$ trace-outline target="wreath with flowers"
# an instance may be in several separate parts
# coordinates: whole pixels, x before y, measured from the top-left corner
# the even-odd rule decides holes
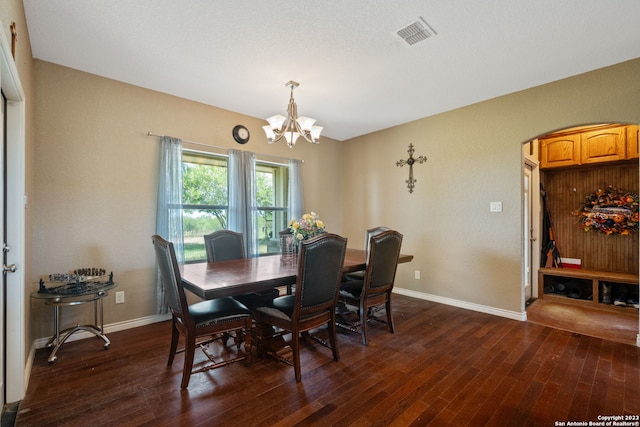
[[[325,232],[325,225],[319,218],[318,214],[314,212],[304,214],[300,220],[296,221],[295,219],[291,220],[289,227],[296,241],[306,240]]]
[[[618,189],[609,186],[605,189],[599,189],[595,192],[587,196],[584,203],[579,208],[574,211],[574,215],[580,216],[578,222],[580,227],[586,232],[594,230],[609,235],[613,234],[628,235],[638,230],[639,217],[638,210],[638,194]]]

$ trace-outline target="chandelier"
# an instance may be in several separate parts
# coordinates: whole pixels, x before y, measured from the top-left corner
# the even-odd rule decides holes
[[[280,115],[273,116],[267,119],[269,125],[263,127],[270,145],[285,137],[287,144],[291,149],[295,144],[297,139],[300,135],[306,140],[311,143],[317,144],[322,130],[322,126],[313,126],[316,120],[308,117],[297,117],[297,106],[293,97],[293,90],[300,85],[294,81],[289,81],[284,85],[291,88],[291,93],[289,103],[287,109],[287,117]]]

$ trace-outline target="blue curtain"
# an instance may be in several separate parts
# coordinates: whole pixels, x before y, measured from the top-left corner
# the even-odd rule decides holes
[[[243,234],[244,240],[245,252],[249,250],[247,235],[247,231],[248,226],[246,213],[247,209],[245,165],[245,161],[242,150],[228,150],[228,205],[229,207],[227,221],[227,228],[232,231],[238,232]],[[244,256],[249,256],[246,252]]]
[[[228,229],[243,234],[245,243],[246,255],[248,257],[256,256],[258,251],[257,242],[257,222],[255,179],[255,172],[256,154],[251,152],[238,150],[228,150],[228,173],[229,180],[228,189],[229,206],[228,225]]]
[[[249,256],[258,256],[258,234],[257,225],[258,221],[257,216],[256,175],[256,157],[255,153],[249,152],[243,152],[245,167],[245,173],[246,191],[245,193],[247,209],[246,214],[247,227],[245,235],[248,241],[246,246]]]
[[[184,246],[182,214],[182,192],[183,188],[182,169],[182,140],[164,135],[161,139],[161,154],[157,203],[156,226],[156,233],[165,239],[173,243],[179,264],[184,261]],[[159,269],[157,275],[157,314],[167,313],[167,303]]]

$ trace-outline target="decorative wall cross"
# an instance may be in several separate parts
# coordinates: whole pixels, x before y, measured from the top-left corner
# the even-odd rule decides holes
[[[15,49],[17,38],[16,22],[12,22],[10,25],[10,30],[12,38],[11,45],[11,49],[13,58],[15,59]]]
[[[409,179],[405,181],[408,186],[409,192],[412,193],[416,181],[413,177],[413,164],[417,162],[421,164],[422,163],[427,161],[427,157],[423,156],[420,156],[414,160],[413,155],[415,151],[412,144],[410,144],[408,149],[409,157],[407,160],[401,160],[397,161],[396,165],[401,167],[405,165],[405,164],[409,165]]]

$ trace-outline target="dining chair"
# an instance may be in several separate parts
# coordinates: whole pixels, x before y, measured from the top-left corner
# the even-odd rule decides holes
[[[204,236],[205,245],[207,256],[207,262],[213,262],[226,261],[246,258],[243,234],[229,230],[218,230]],[[277,288],[273,288],[265,291],[255,292],[234,296],[233,298],[245,305],[253,312],[257,306],[266,305],[270,305],[271,300],[279,296],[279,292]]]
[[[391,333],[395,332],[392,314],[391,299],[403,235],[394,230],[388,230],[370,237],[368,260],[363,280],[344,280],[341,285],[338,299],[345,304],[357,307],[358,321],[350,325],[342,323],[338,325],[355,332],[360,331],[363,345],[368,345],[367,332],[367,320],[375,320],[384,322],[376,317],[373,309],[384,304],[386,311],[386,322]]]
[[[314,339],[332,350],[334,360],[339,361],[336,332],[336,316],[335,311],[346,249],[347,239],[332,233],[326,233],[301,242],[298,263],[295,293],[274,299],[272,307],[261,307],[257,309],[257,325],[270,325],[282,330],[281,334],[291,334],[290,346],[292,350],[292,356],[296,382],[301,382],[300,353],[300,335],[310,336],[309,331],[327,324],[330,344]],[[257,336],[258,353],[263,354],[263,337]]]
[[[363,247],[365,251],[365,259],[368,263],[369,255],[369,246],[371,237],[379,234],[385,231],[391,230],[390,228],[383,226],[377,226],[379,227],[374,227],[366,230],[365,234],[365,238]],[[347,278],[358,280],[364,280],[365,270],[362,270],[347,274]]]
[[[208,300],[189,305],[186,296],[177,261],[173,244],[167,241],[158,235],[153,235],[152,239],[163,285],[172,317],[172,332],[169,356],[168,367],[172,365],[175,355],[178,351],[178,344],[180,336],[184,336],[184,360],[181,389],[187,389],[192,373],[203,372],[239,361],[245,360],[248,365],[251,360],[251,336],[250,331],[252,324],[251,312],[242,304],[230,297]],[[224,360],[212,354],[205,346],[231,332],[235,332],[237,354]],[[200,347],[211,363],[192,372],[196,344]],[[244,339],[244,352],[240,348],[240,344]]]
[[[228,230],[218,230],[204,236],[205,247],[207,256],[207,261],[209,262],[224,261],[238,259],[242,259],[246,257],[243,234]]]

